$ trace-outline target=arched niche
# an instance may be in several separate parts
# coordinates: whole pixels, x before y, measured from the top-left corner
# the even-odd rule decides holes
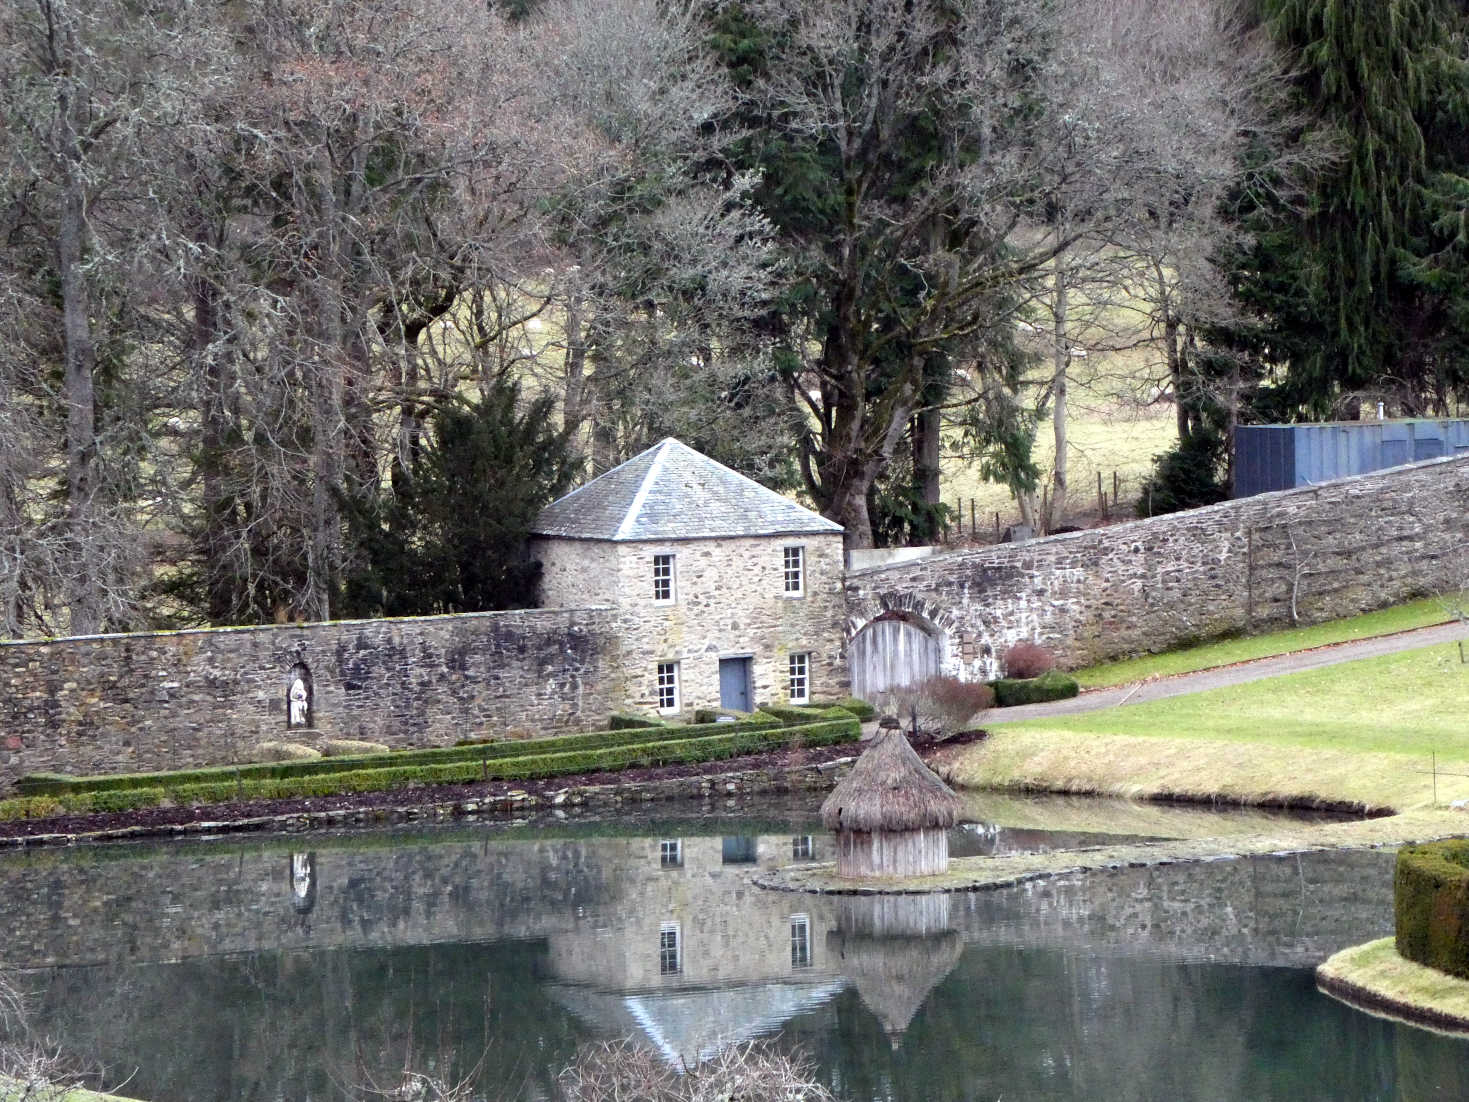
[[[287,678],[286,699],[287,729],[309,729],[314,727],[314,692],[311,672],[308,665],[303,661],[298,661],[292,666]]]

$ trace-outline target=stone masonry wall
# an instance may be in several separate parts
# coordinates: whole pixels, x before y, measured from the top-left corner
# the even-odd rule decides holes
[[[260,741],[286,739],[312,744],[327,738],[364,738],[398,747],[452,744],[458,738],[514,728],[537,734],[599,727],[616,706],[609,695],[619,664],[612,611],[604,609],[534,611],[72,638],[0,644],[0,792],[29,771],[61,771],[79,774],[176,768],[236,761]],[[312,680],[311,727],[288,730],[286,695],[295,664],[306,664]]]
[[[1012,643],[1033,639],[1051,648],[1068,667],[1164,649],[1227,633],[1291,622],[1292,597],[1302,624],[1344,616],[1462,585],[1469,572],[1469,456],[1436,460],[1312,487],[1255,496],[1181,513],[1022,543],[938,555],[916,562],[850,572],[847,577],[849,638],[885,611],[909,618],[939,638],[944,670],[968,678],[997,676],[1000,657]]]
[[[617,544],[604,540],[551,539],[542,537],[531,539],[530,555],[542,564],[537,603],[542,608],[574,608],[594,606],[616,606],[622,603],[622,595],[616,591],[614,583],[617,569]]]
[[[628,706],[651,713],[657,709],[656,665],[661,662],[678,661],[682,711],[720,705],[719,658],[751,656],[755,703],[784,703],[788,697],[788,654],[805,652],[810,654],[810,694],[818,700],[844,696],[849,686],[842,640],[846,615],[842,585],[842,541],[840,535],[800,536],[619,544],[617,587],[622,596],[620,620]],[[675,601],[670,604],[652,600],[652,555],[669,552],[675,555]],[[801,597],[784,594],[783,548],[800,544],[804,547],[805,589]]]

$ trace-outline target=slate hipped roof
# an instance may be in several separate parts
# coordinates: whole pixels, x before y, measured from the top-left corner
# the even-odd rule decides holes
[[[842,527],[671,438],[667,439],[545,507],[531,528],[534,535],[617,541],[648,541],[730,537],[842,533]]]

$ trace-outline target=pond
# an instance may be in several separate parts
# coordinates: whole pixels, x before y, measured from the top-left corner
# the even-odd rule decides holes
[[[754,1036],[803,1048],[841,1097],[854,1100],[1347,1100],[1469,1098],[1469,1043],[1358,1014],[1315,991],[1310,968],[1337,949],[1391,932],[1391,854],[1366,851],[1124,869],[947,897],[822,897],[761,891],[748,882],[752,868],[831,857],[811,803],[770,807],[737,816],[386,831],[37,850],[0,857],[5,964],[19,972],[39,1023],[77,1057],[105,1065],[107,1081],[151,1102],[340,1099],[344,1085],[390,1082],[404,1065],[476,1074],[483,1099],[550,1099],[555,1076],[585,1040],[628,1036],[672,1063]],[[978,822],[955,836],[955,851],[989,852],[1259,828],[1259,816],[1219,817],[1176,809],[1010,800],[970,806]]]

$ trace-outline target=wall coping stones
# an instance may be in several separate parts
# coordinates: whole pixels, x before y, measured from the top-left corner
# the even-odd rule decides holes
[[[919,559],[846,570],[848,580],[901,573],[906,569],[928,568],[963,557],[976,557],[996,554],[1023,553],[1026,549],[1055,547],[1065,541],[1084,541],[1101,537],[1118,538],[1132,531],[1145,531],[1165,521],[1202,520],[1235,512],[1245,505],[1263,506],[1318,494],[1324,490],[1355,484],[1366,492],[1372,492],[1372,483],[1394,481],[1405,472],[1439,466],[1461,466],[1469,468],[1469,456],[1456,455],[1438,457],[1363,474],[1322,481],[1308,486],[1268,492],[1230,500],[1179,512],[1122,521],[1105,527],[1050,535],[1017,543],[991,545],[945,551]]]
[[[87,635],[45,636],[0,640],[0,647],[33,646],[93,641],[136,640],[203,635],[300,631],[385,624],[405,624],[480,620],[564,612],[616,612],[611,605],[589,605],[572,608],[536,608],[412,616],[292,622],[276,624],[204,626],[175,629],[158,629],[124,632],[99,633]]]

